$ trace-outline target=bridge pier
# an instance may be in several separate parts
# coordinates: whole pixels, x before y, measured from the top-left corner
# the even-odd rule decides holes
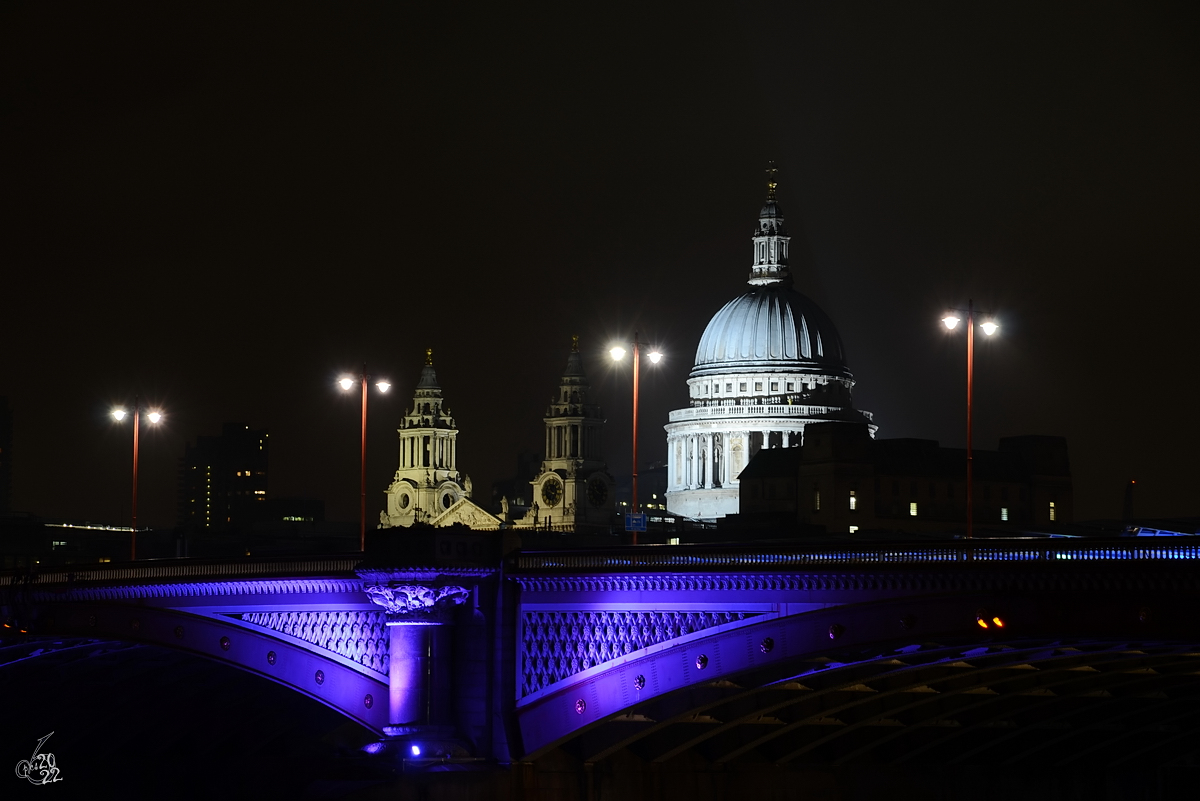
[[[388,733],[406,733],[409,728],[429,723],[429,697],[430,625],[389,623],[390,645],[389,678],[389,720]]]
[[[425,584],[381,583],[365,587],[366,595],[387,611],[386,625],[389,632],[389,714],[384,733],[391,736],[451,736],[455,725],[450,718],[451,701],[451,641],[445,630],[452,622],[452,611],[472,594],[465,587]]]

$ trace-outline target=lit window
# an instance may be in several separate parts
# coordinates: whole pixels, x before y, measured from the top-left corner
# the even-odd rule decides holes
[[[1002,507],[1000,514],[1000,519],[1005,522],[1008,521],[1008,507]]]
[[[727,394],[733,391],[733,385],[731,382],[727,382],[725,386],[725,390]]]
[[[1049,504],[1049,518],[1051,522],[1056,522],[1056,511],[1055,502],[1051,501]]]
[[[814,490],[814,511],[820,512],[820,505],[821,499],[819,490]]]
[[[259,490],[255,490],[254,493],[256,495],[265,495],[266,493],[265,491]]]
[[[763,383],[761,382],[755,382],[754,387],[755,385],[755,391],[757,392],[761,392],[763,387]]]
[[[668,539],[668,545],[680,545],[680,537],[672,537]]]
[[[746,382],[739,382],[739,391],[744,392],[746,391],[747,387],[747,386]]]
[[[850,526],[849,527],[849,533],[853,534],[857,532],[859,528],[858,526],[852,525]]]
[[[856,490],[850,490],[849,495],[849,509],[856,512],[857,504]]]
[[[777,382],[771,382],[771,392],[775,392],[779,391],[779,383]]]
[[[909,512],[910,516],[916,517],[918,514],[918,503],[914,501],[910,503],[909,508]]]
[[[794,391],[794,382],[787,382],[786,385],[786,391],[790,392]]]

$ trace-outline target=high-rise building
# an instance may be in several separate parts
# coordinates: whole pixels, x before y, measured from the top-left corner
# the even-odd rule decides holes
[[[12,408],[7,397],[0,397],[0,513],[11,511],[12,462],[13,420]]]
[[[754,255],[748,281],[751,289],[723,306],[710,321],[702,335],[689,379],[689,407],[671,412],[666,428],[668,441],[667,509],[685,517],[710,520],[739,512],[738,476],[760,449],[800,446],[804,429],[809,423],[834,421],[864,424],[874,433],[870,414],[853,409],[851,390],[855,381],[848,367],[841,339],[828,316],[809,298],[795,290],[788,262],[789,240],[776,196],[774,169],[768,171],[768,193],[753,236]]]
[[[252,429],[245,423],[225,423],[220,436],[198,436],[194,445],[187,445],[180,466],[179,525],[192,528],[214,529],[248,524],[260,518],[258,507],[266,501],[268,488],[269,439],[267,430]]]

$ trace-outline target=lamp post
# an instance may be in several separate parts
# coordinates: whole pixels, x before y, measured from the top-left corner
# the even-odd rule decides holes
[[[131,561],[136,561],[137,510],[138,502],[139,437],[141,412],[140,399],[135,396],[133,419],[133,450],[132,473],[131,541]],[[146,416],[151,423],[156,424],[163,420],[163,415],[158,409],[151,409]],[[124,408],[119,407],[112,410],[111,415],[116,421],[121,422],[128,415]]]
[[[348,376],[341,377],[337,382],[343,391],[350,391],[357,382],[361,384],[361,430],[360,453],[360,550],[365,552],[365,518],[366,496],[365,467],[368,393],[367,382],[370,377],[364,364],[358,380]],[[390,388],[390,383],[385,380],[381,380],[376,383],[377,389],[382,393],[386,393]]]
[[[637,485],[638,479],[638,450],[637,446],[638,432],[640,354],[640,344],[637,333],[635,332],[632,348],[633,356],[633,377],[632,382],[633,392],[632,436],[632,513],[637,515],[639,510]],[[622,361],[626,352],[624,348],[617,346],[610,349],[610,354],[615,361]],[[662,359],[662,354],[656,350],[652,350],[648,355],[651,362],[656,364]],[[633,532],[633,544],[637,545],[637,533]]]
[[[973,306],[973,300],[969,300],[966,312],[967,350],[967,439],[966,443],[967,472],[966,495],[967,507],[966,538],[973,538],[973,461],[972,444],[973,422],[973,367],[975,314]],[[962,313],[962,310],[953,310],[941,319],[947,330],[953,331],[961,320],[954,312]],[[994,321],[988,319],[979,325],[986,336],[993,336],[999,327]]]

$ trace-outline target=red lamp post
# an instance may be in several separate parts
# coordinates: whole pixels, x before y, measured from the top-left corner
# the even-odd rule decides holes
[[[358,380],[345,376],[339,379],[338,383],[342,390],[347,391],[351,390],[357,382],[361,384],[361,426],[360,449],[360,550],[365,552],[365,521],[366,493],[365,470],[368,390],[367,384],[369,377],[364,363]],[[385,394],[390,388],[390,383],[385,380],[381,380],[376,383],[377,390]]]
[[[973,429],[973,363],[975,316],[973,305],[973,300],[969,300],[966,312],[967,350],[967,432],[966,449],[967,471],[966,496],[967,505],[966,538],[973,538],[973,445],[972,441]],[[961,319],[951,312],[941,319],[947,330],[954,330]],[[998,330],[999,326],[988,318],[980,326],[986,336],[993,336]]]
[[[131,561],[136,561],[137,512],[138,504],[139,441],[141,411],[140,399],[135,396],[133,419],[133,450],[132,473],[131,540]],[[147,416],[151,423],[158,424],[163,418],[163,414],[157,410],[150,410]],[[118,407],[111,412],[112,417],[119,422],[127,416],[127,412],[122,408]]]
[[[632,347],[633,357],[633,377],[632,381],[633,393],[632,432],[632,513],[637,514],[639,509],[638,498],[638,425],[639,403],[640,347],[638,336],[635,331]],[[621,361],[625,354],[624,348],[618,346],[610,349],[610,354],[615,361]],[[655,350],[650,352],[648,356],[652,363],[657,364],[663,356],[659,351]],[[637,545],[637,532],[633,532],[633,544]]]

